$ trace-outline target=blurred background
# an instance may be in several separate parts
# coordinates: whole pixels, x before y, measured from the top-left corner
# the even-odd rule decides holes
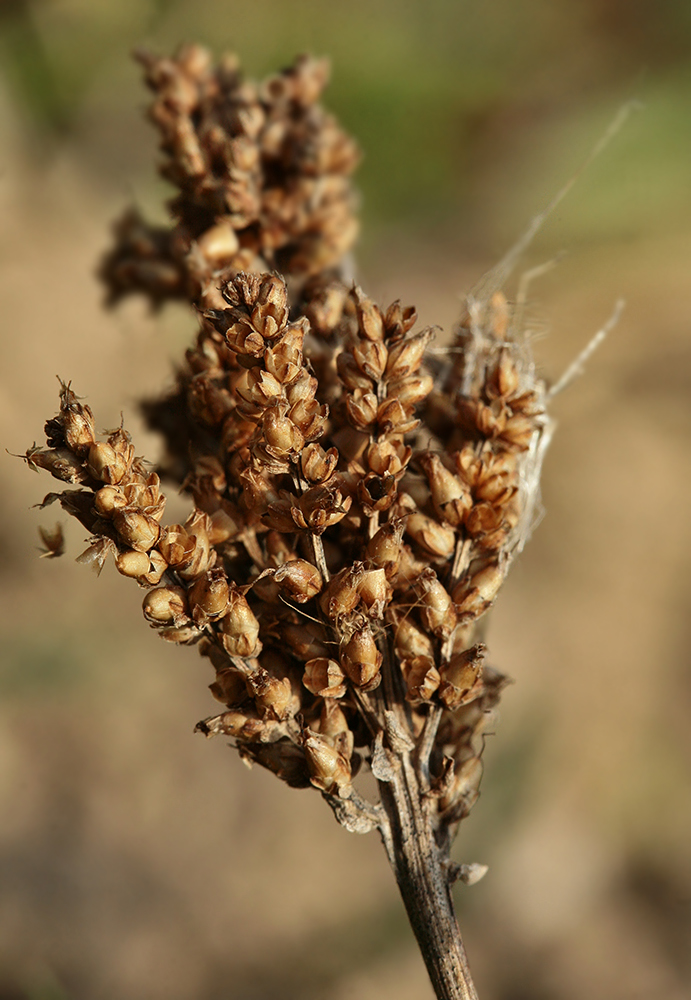
[[[154,316],[136,299],[107,314],[94,272],[114,219],[132,199],[153,219],[163,219],[167,189],[154,172],[156,138],[141,114],[148,99],[128,52],[139,43],[166,53],[186,39],[238,52],[251,77],[273,71],[302,51],[330,55],[334,75],[326,100],[366,151],[357,178],[364,206],[359,279],[372,297],[416,303],[423,321],[451,329],[464,292],[494,263],[576,168],[623,102],[635,96],[644,104],[554,214],[525,257],[526,270],[565,252],[557,267],[531,286],[528,315],[540,367],[555,379],[625,297],[625,313],[580,380],[554,402],[559,425],[544,471],[545,517],[497,603],[489,635],[492,661],[516,680],[504,695],[501,722],[488,744],[482,796],[453,849],[456,859],[490,865],[483,882],[457,891],[460,922],[482,1000],[680,1000],[691,997],[691,749],[689,441],[691,430],[691,8],[685,0],[487,0],[353,0],[346,4],[301,0],[100,0],[1,0],[0,7],[0,288],[4,325],[0,354],[2,447],[22,454],[57,410],[57,374],[88,398],[100,429],[118,425],[121,412],[140,452],[155,458],[157,442],[142,426],[137,401],[167,385],[195,323],[181,307]],[[251,774],[220,740],[207,743],[191,728],[213,710],[207,665],[193,651],[161,644],[141,619],[138,591],[108,566],[99,580],[72,561],[85,547],[81,526],[67,522],[65,557],[41,561],[37,528],[67,521],[56,509],[31,510],[53,486],[5,453],[0,464],[0,572],[3,658],[0,685],[0,1000],[423,1000],[432,996],[378,839],[345,834],[316,793],[291,790],[256,767]],[[173,498],[169,520],[184,507]]]

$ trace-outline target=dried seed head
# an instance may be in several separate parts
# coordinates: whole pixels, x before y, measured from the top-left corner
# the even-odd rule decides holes
[[[227,610],[229,598],[229,586],[227,577],[224,570],[220,568],[215,568],[202,575],[193,583],[188,592],[188,599],[194,621],[197,625],[202,626],[223,616]]]
[[[406,533],[422,548],[431,555],[441,557],[445,559],[451,556],[455,548],[456,540],[456,531],[451,527],[442,524],[416,510],[408,516],[405,528]]]
[[[394,626],[394,641],[396,652],[401,659],[411,659],[421,656],[432,658],[434,654],[434,647],[430,636],[416,625],[408,613],[404,613],[393,607],[389,616]]]
[[[200,330],[169,397],[148,410],[152,426],[163,431],[169,448],[163,466],[197,504],[186,523],[159,527],[165,506],[158,476],[136,459],[130,438],[121,427],[97,443],[92,414],[63,383],[59,414],[47,423],[48,450],[30,449],[26,462],[82,487],[58,497],[93,536],[84,558],[99,566],[113,553],[119,572],[150,588],[143,612],[164,638],[175,643],[197,643],[217,674],[210,689],[228,710],[198,725],[205,734],[222,733],[239,741],[244,761],[258,762],[298,788],[312,783],[330,796],[350,796],[351,769],[368,760],[380,781],[435,719],[430,704],[442,710],[438,734],[428,749],[437,779],[430,798],[442,834],[468,811],[477,794],[483,734],[502,683],[483,665],[475,621],[493,602],[528,521],[540,450],[533,448],[544,428],[544,392],[500,293],[471,300],[452,349],[422,368],[432,330],[411,335],[416,311],[395,301],[386,311],[344,281],[349,268],[342,259],[355,235],[348,175],[357,161],[356,147],[316,102],[327,78],[324,64],[305,58],[259,86],[243,80],[235,59],[213,66],[206,52],[189,46],[170,59],[141,55],[155,100],[150,114],[161,134],[164,176],[177,187],[171,228],[149,225],[133,212],[118,224],[117,246],[103,267],[113,298],[140,289],[157,305],[173,297],[191,299],[201,316]],[[360,804],[335,803],[340,820],[351,824]],[[365,696],[380,683],[386,661],[386,698]]]
[[[440,638],[448,638],[453,632],[456,626],[457,618],[452,600],[432,569],[428,567],[417,579],[414,584],[415,591],[420,601],[421,608],[420,612],[423,623],[428,630]]]
[[[387,380],[396,380],[406,378],[417,373],[427,346],[434,335],[432,330],[428,329],[406,340],[398,342],[390,348],[386,370]]]
[[[247,601],[234,584],[230,584],[227,614],[221,619],[222,643],[228,655],[244,658],[256,656],[261,648],[259,640],[259,623]]]
[[[445,664],[442,671],[442,681],[439,693],[440,699],[448,709],[453,710],[477,698],[482,692],[482,668],[486,649],[485,645],[480,643],[452,657],[449,663]]]
[[[109,517],[117,510],[129,506],[129,502],[123,490],[116,486],[107,485],[103,487],[94,494],[94,507],[102,516]]]
[[[373,619],[382,619],[386,607],[392,598],[392,589],[387,580],[385,570],[382,568],[365,571],[359,581],[357,589],[368,616]]]
[[[120,552],[116,558],[116,567],[122,575],[134,578],[138,578],[143,576],[149,572],[151,564],[149,556],[146,552],[129,549]]]
[[[469,580],[465,579],[461,580],[453,590],[453,601],[461,621],[469,621],[479,617],[491,606],[505,578],[505,569],[497,564],[493,563],[475,573]]]
[[[153,517],[140,511],[136,508],[126,507],[115,510],[113,514],[113,523],[122,541],[131,548],[143,552],[150,550],[158,541],[161,531],[158,521]]]
[[[47,449],[43,450],[35,446],[27,450],[23,457],[29,467],[35,470],[39,468],[49,472],[54,478],[70,483],[84,483],[90,480],[90,472],[81,460],[70,450],[66,448]]]
[[[300,744],[304,749],[311,777],[311,783],[323,791],[345,798],[349,796],[352,791],[350,766],[344,755],[333,747],[325,738],[308,729],[304,729],[300,736]]]
[[[365,571],[363,563],[357,563],[342,570],[328,583],[321,596],[319,602],[322,611],[331,621],[336,621],[349,615],[356,609],[360,601],[358,587]]]
[[[401,661],[401,668],[407,687],[406,699],[414,704],[430,701],[440,685],[441,678],[433,658],[429,656],[418,656]]]
[[[293,700],[291,685],[287,678],[279,679],[270,675],[267,670],[259,668],[247,674],[246,680],[247,688],[253,697],[261,717],[281,721],[295,713],[291,711],[291,704]]]
[[[326,452],[316,443],[307,444],[301,454],[301,467],[304,478],[311,484],[320,484],[325,482],[331,477],[335,470],[338,462],[338,452],[336,448],[331,448]]]
[[[341,662],[343,669],[349,678],[356,686],[369,691],[380,683],[380,670],[383,659],[382,653],[378,649],[370,626],[366,625],[355,630],[351,636],[343,645],[341,649]]]
[[[318,569],[310,563],[302,559],[297,559],[287,562],[276,571],[273,578],[287,597],[299,603],[305,603],[321,591],[323,586],[323,579]]]
[[[307,690],[314,694],[324,698],[341,698],[346,693],[345,676],[339,662],[325,657],[317,657],[306,662],[302,681]]]
[[[437,514],[449,524],[455,527],[462,523],[472,504],[472,497],[467,485],[445,467],[438,454],[428,453],[420,457],[419,461],[428,479],[432,498]]]
[[[382,526],[368,542],[366,552],[368,560],[376,567],[383,568],[386,572],[387,578],[391,578],[396,572],[401,552],[402,540],[405,529],[405,520],[394,518]]]
[[[87,462],[87,468],[91,476],[95,479],[108,484],[116,484],[120,482],[127,471],[128,467],[126,456],[116,451],[112,445],[104,442],[95,442],[89,448]]]
[[[61,430],[59,444],[65,443],[69,450],[80,456],[84,455],[89,448],[95,441],[95,432],[93,414],[89,407],[80,403],[77,397],[71,389],[69,384],[61,383],[60,400],[60,415],[55,419]],[[47,424],[46,431],[51,445],[51,442]],[[57,440],[54,446],[59,446]]]
[[[187,597],[186,591],[181,587],[162,587],[150,591],[145,597],[143,603],[143,612],[146,619],[155,626],[172,624],[178,626],[186,623],[189,619]]]

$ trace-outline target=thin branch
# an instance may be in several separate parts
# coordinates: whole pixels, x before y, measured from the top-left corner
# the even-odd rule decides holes
[[[583,373],[585,364],[618,322],[626,302],[621,298],[616,304],[614,311],[608,320],[567,368],[555,384],[551,386],[547,393],[548,398],[552,398],[560,393],[565,389],[578,377]]]

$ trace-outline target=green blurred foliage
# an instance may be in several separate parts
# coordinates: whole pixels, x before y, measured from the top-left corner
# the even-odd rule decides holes
[[[270,72],[306,50],[331,57],[334,78],[326,101],[360,141],[366,156],[357,178],[363,194],[365,218],[376,222],[416,223],[453,232],[459,214],[472,221],[474,202],[487,176],[495,183],[496,217],[507,219],[512,232],[525,218],[512,219],[513,204],[541,206],[552,189],[568,175],[621,101],[635,95],[649,104],[641,125],[631,128],[593,181],[587,214],[577,204],[563,216],[575,239],[647,228],[657,220],[673,224],[683,201],[687,216],[686,177],[691,131],[686,127],[690,93],[691,9],[685,0],[664,0],[656,5],[620,0],[569,0],[557,5],[541,0],[497,0],[484,4],[452,0],[354,0],[346,5],[313,0],[243,0],[233,3],[205,0],[189,5],[177,0],[6,0],[0,8],[1,72],[34,136],[75,134],[88,145],[88,132],[97,133],[102,156],[92,149],[89,162],[102,177],[144,171],[143,154],[122,144],[143,101],[135,67],[126,67],[126,53],[140,43],[165,52],[192,38],[218,51],[236,49],[252,77]]]

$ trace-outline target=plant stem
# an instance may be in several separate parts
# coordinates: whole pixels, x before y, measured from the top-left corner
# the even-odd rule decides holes
[[[390,829],[382,830],[382,838],[413,930],[438,1000],[478,1000],[455,915],[451,893],[449,859],[436,840],[431,817],[430,800],[425,798],[408,754],[404,754],[392,780],[380,783],[381,801],[389,820]]]

